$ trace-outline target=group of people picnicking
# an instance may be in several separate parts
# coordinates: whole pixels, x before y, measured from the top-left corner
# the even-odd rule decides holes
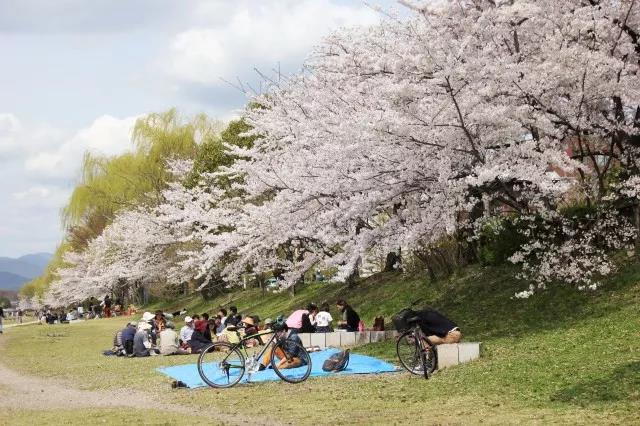
[[[228,311],[221,307],[213,317],[206,313],[191,316],[187,315],[186,309],[172,313],[166,313],[159,309],[154,315],[146,311],[139,322],[129,322],[125,328],[118,331],[114,337],[113,348],[104,354],[134,357],[143,357],[159,355],[179,355],[199,353],[214,341],[237,343],[239,339],[238,332],[245,337],[262,332],[269,332],[275,323],[270,317],[262,321],[257,315],[241,315],[235,306],[231,306]],[[334,331],[334,328],[349,331],[363,330],[364,326],[358,314],[346,301],[341,299],[336,302],[336,307],[342,316],[336,322],[330,312],[329,303],[324,303],[319,307],[311,302],[304,308],[296,310],[287,317],[286,322],[290,339],[297,339],[297,333],[318,333]],[[177,332],[173,318],[184,316],[185,325]],[[263,344],[263,339],[253,339],[249,344]]]
[[[114,300],[108,295],[100,300],[93,297],[88,300],[83,304],[76,305],[67,310],[61,308],[57,309],[45,309],[34,314],[41,324],[60,324],[67,323],[78,320],[83,320],[101,318],[107,318],[124,315],[132,315],[137,313],[136,305],[130,304],[126,306],[118,299]]]

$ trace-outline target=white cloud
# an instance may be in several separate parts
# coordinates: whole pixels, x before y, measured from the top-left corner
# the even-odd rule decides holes
[[[120,119],[107,115],[103,115],[95,120],[89,127],[77,131],[75,135],[50,149],[32,153],[25,161],[25,169],[33,174],[61,178],[70,178],[79,168],[81,159],[85,152],[89,151],[93,153],[112,156],[132,149],[131,132],[137,117],[129,117]]]
[[[257,67],[274,67],[279,62],[299,61],[300,65],[312,46],[338,27],[375,24],[380,18],[379,14],[362,4],[355,6],[339,5],[326,0],[295,0],[254,2],[246,0],[235,3],[234,10],[227,10],[218,2],[202,5],[200,11],[203,20],[210,15],[213,25],[189,29],[176,35],[172,40],[169,59],[171,71],[177,78],[190,82],[205,84],[220,84],[220,77],[232,79]],[[221,23],[220,14],[228,14],[228,19]]]
[[[136,117],[117,118],[105,114],[97,118],[88,126],[75,131],[55,128],[46,125],[27,123],[16,114],[0,114],[0,207],[0,237],[0,255],[16,256],[25,253],[41,251],[53,251],[61,237],[59,213],[68,200],[73,188],[73,178],[77,175],[84,152],[90,151],[107,155],[116,155],[132,148],[131,133]]]
[[[71,188],[65,188],[54,185],[34,185],[23,190],[12,193],[12,197],[15,201],[15,205],[21,207],[34,207],[59,209],[68,199],[71,192]]]
[[[15,151],[18,146],[18,139],[22,129],[21,123],[15,115],[11,114],[0,114],[0,155],[5,155],[14,151]]]

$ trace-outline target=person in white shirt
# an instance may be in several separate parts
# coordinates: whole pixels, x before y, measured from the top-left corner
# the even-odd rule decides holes
[[[222,308],[218,311],[217,316],[220,320],[220,322],[216,328],[216,335],[221,335],[224,331],[226,327],[227,315],[227,310],[223,308]]]
[[[194,324],[193,320],[190,316],[186,316],[185,319],[185,325],[181,328],[179,336],[181,343],[186,344],[191,338],[194,331]]]
[[[316,330],[316,332],[321,333],[332,332],[333,328],[331,325],[333,319],[329,311],[329,306],[327,303],[323,303],[320,308],[319,312],[315,315],[314,319]]]

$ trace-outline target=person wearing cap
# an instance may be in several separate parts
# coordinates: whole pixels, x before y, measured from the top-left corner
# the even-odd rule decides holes
[[[175,331],[175,326],[173,322],[167,321],[164,328],[159,334],[159,349],[160,355],[182,355],[190,353],[186,350],[180,348],[179,342],[178,335]]]
[[[127,355],[133,354],[133,343],[136,332],[137,322],[129,322],[126,327],[122,331],[121,339],[122,341],[122,345],[124,348]]]
[[[189,340],[191,340],[191,337],[194,331],[194,324],[193,320],[190,316],[186,316],[185,319],[185,325],[181,328],[179,336],[182,346],[186,345]]]
[[[138,328],[136,334],[134,335],[133,348],[133,356],[138,357],[146,357],[151,355],[151,351],[152,345],[149,339],[149,334],[151,329],[151,325],[146,322],[142,322],[138,324]]]

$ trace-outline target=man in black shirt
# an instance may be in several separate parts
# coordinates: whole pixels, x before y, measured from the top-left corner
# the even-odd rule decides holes
[[[3,326],[4,312],[2,307],[0,305],[0,334],[4,333],[3,332]]]
[[[339,328],[345,329],[348,331],[358,331],[359,321],[360,323],[360,318],[356,311],[345,301],[345,300],[341,299],[336,302],[337,309],[338,308],[342,314],[342,320],[338,322]]]
[[[452,321],[440,313],[432,309],[425,309],[417,312],[418,317],[420,317],[422,331],[426,334],[431,345],[457,343],[462,339],[462,334],[459,327]]]

